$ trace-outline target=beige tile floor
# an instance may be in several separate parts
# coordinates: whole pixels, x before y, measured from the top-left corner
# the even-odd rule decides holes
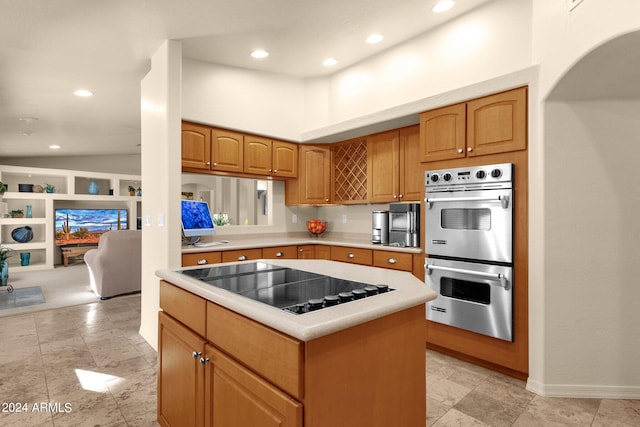
[[[156,426],[156,382],[157,354],[138,334],[140,318],[140,295],[134,295],[93,303],[0,318],[0,422],[1,426]],[[427,351],[427,426],[594,426],[640,426],[640,400],[562,399],[544,398],[526,391],[522,382],[438,353]]]

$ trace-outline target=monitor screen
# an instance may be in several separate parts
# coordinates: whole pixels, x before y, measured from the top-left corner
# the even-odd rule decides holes
[[[209,209],[208,203],[203,201],[181,200],[181,210],[182,226],[183,232],[186,237],[192,237],[215,234],[215,228]]]
[[[69,245],[98,244],[101,235],[108,231],[114,230],[129,229],[128,218],[128,213],[127,209],[109,209],[55,208],[55,243],[59,246]]]

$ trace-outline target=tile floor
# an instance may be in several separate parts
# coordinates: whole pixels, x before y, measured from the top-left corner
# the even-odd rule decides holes
[[[94,303],[5,317],[0,321],[0,426],[156,426],[156,380],[157,354],[138,334],[140,315],[140,295],[133,295]],[[456,426],[564,426],[623,427],[640,426],[640,400],[567,399],[543,398],[527,391],[522,382],[429,350],[426,354],[427,366],[427,426],[441,427]],[[9,404],[26,403],[26,412],[16,412],[25,406]]]

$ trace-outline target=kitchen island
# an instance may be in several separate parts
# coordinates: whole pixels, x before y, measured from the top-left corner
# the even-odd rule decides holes
[[[273,268],[278,267],[369,285],[388,284],[388,292],[298,315],[197,279],[196,268],[157,271],[160,281],[158,419],[161,425],[270,426],[423,426],[426,419],[425,358],[424,334],[425,302],[436,297],[432,291],[410,273],[322,260],[259,260]],[[270,277],[281,274],[275,270],[265,274]],[[266,294],[278,291],[275,287]]]

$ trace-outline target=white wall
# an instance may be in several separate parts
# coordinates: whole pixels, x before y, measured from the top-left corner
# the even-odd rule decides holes
[[[55,169],[79,170],[84,171],[134,175],[141,175],[141,157],[138,153],[130,155],[111,155],[89,156],[50,156],[44,157],[8,158],[0,160],[0,164],[8,165]]]
[[[176,268],[181,266],[180,204],[181,144],[181,104],[180,100],[181,70],[181,46],[178,42],[166,41],[152,57],[151,71],[143,78],[141,86],[141,106],[142,178],[144,185],[145,196],[142,208],[143,223],[142,234],[142,297],[140,334],[157,350],[157,323],[159,307],[159,278],[154,274],[157,269]]]

